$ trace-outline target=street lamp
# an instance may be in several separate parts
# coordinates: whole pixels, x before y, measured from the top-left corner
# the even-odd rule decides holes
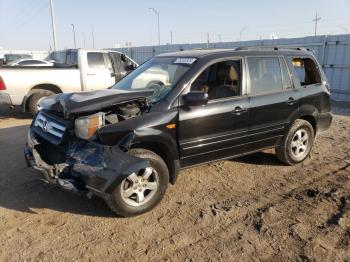
[[[245,27],[241,29],[240,32],[240,41],[242,41],[242,36],[243,32],[248,28],[246,27]]]
[[[148,8],[155,13],[157,17],[158,21],[158,45],[160,45],[160,24],[159,13],[160,15],[159,11],[154,8]]]
[[[77,48],[76,43],[75,27],[74,24],[71,24],[73,32],[74,42],[75,50]]]

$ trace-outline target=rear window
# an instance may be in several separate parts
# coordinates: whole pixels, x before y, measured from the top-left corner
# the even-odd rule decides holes
[[[68,65],[73,66],[78,65],[78,61],[76,60],[78,60],[77,53],[76,51],[68,51],[66,57],[66,62],[64,62]]]
[[[279,59],[278,57],[248,57],[247,59],[249,71],[250,82],[251,94],[261,94],[279,91],[283,90],[281,70]]]
[[[95,69],[99,69],[106,68],[104,58],[104,54],[102,53],[94,52],[90,52],[88,53],[87,54],[87,58],[89,67]]]
[[[295,74],[299,81],[301,86],[305,86],[310,85],[317,84],[321,83],[321,76],[316,64],[314,60],[310,58],[304,58],[292,57],[291,60]]]

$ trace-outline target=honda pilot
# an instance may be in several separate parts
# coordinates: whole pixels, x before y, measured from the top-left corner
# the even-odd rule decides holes
[[[321,67],[310,50],[303,48],[247,48],[227,50],[203,50],[185,51],[160,55],[146,62],[109,89],[89,92],[60,94],[49,97],[40,102],[40,110],[34,118],[28,133],[25,155],[28,165],[40,171],[46,180],[69,191],[82,192],[103,198],[111,209],[120,216],[135,216],[151,210],[161,201],[169,183],[174,184],[181,169],[213,161],[237,157],[270,148],[274,148],[278,159],[288,165],[295,165],[305,160],[311,152],[317,134],[329,128],[332,118],[330,111],[330,88]],[[152,78],[146,76],[152,74]]]

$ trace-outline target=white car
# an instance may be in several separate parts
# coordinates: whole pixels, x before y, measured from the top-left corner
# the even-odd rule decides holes
[[[35,67],[51,67],[54,65],[53,62],[43,60],[33,59],[19,59],[8,63],[7,66],[22,67],[30,66]]]

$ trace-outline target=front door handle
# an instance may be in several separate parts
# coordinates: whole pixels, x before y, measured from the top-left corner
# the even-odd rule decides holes
[[[243,113],[247,112],[247,109],[245,108],[239,107],[241,106],[236,106],[232,112],[233,114],[237,115],[241,115]]]
[[[295,105],[293,104],[297,103],[297,99],[296,101],[293,97],[290,97],[287,102],[288,105]]]

